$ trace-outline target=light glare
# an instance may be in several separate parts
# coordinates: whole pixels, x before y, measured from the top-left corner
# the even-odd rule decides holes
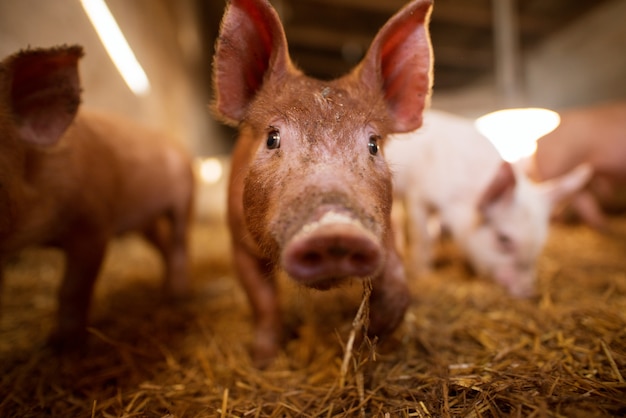
[[[150,85],[147,76],[136,58],[104,0],[80,0],[85,11],[110,57],[128,86],[136,95],[146,95],[150,89]]]
[[[200,176],[205,183],[212,184],[217,183],[221,179],[223,171],[222,165],[220,161],[216,158],[207,158],[202,160],[200,166]]]
[[[560,124],[560,116],[555,112],[547,109],[537,108],[522,108],[518,109],[505,109],[487,114],[477,119],[475,123],[478,130],[489,139],[505,161],[514,162],[533,154],[536,149],[536,140],[555,129]]]

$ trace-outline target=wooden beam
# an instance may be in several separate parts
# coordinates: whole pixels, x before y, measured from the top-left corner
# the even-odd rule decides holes
[[[289,45],[293,48],[298,48],[303,47],[311,49],[319,49],[335,51],[341,51],[347,42],[359,45],[366,51],[373,37],[367,34],[339,30],[317,26],[302,26],[304,25],[293,26],[289,25],[285,29],[286,34]]]
[[[390,16],[402,8],[409,1],[405,0],[314,0],[313,2],[326,5],[329,7],[336,7],[351,8],[357,10],[362,10],[370,12],[374,12],[387,14]],[[307,0],[295,0],[299,2]]]
[[[435,1],[431,21],[438,23],[445,23],[477,28],[488,29],[492,27],[493,22],[492,11],[490,7],[482,7],[476,6],[476,2],[440,2]],[[324,5],[326,7],[339,7],[368,12],[379,13],[389,17],[395,13],[408,3],[409,0],[296,0],[300,2],[306,2]],[[534,15],[519,14],[519,25],[522,33],[547,33],[554,29],[555,24],[553,20]]]
[[[439,65],[444,66],[457,67],[462,70],[489,70],[493,68],[494,64],[494,55],[491,48],[478,47],[470,49],[452,46],[447,46],[443,47],[435,47],[433,52],[435,68]]]

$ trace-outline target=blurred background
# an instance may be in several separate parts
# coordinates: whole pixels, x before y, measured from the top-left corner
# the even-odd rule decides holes
[[[565,0],[436,0],[430,26],[435,57],[434,107],[474,118],[502,107],[535,106],[557,109],[626,97],[626,24],[626,0],[570,1]],[[195,154],[205,156],[228,153],[234,140],[234,132],[213,120],[208,108],[211,98],[211,58],[225,0],[105,0],[149,81],[151,90],[139,95],[131,92],[110,59],[79,0],[0,0],[0,55],[4,57],[24,48],[78,43],[84,46],[86,53],[80,68],[84,90],[83,103],[88,106],[113,110],[130,116],[149,125],[169,131],[187,142]],[[323,78],[331,78],[343,74],[361,58],[374,35],[390,16],[405,4],[406,0],[272,0],[284,23],[293,60],[309,74]]]
[[[447,244],[436,264],[440,275],[412,282],[416,297],[406,318],[403,335],[392,339],[392,349],[379,357],[362,343],[344,389],[338,368],[361,286],[355,282],[354,293],[312,294],[310,298],[297,286],[283,287],[289,342],[275,368],[265,375],[251,366],[245,350],[253,334],[244,294],[235,283],[225,222],[225,178],[236,131],[217,122],[210,113],[212,54],[226,0],[104,0],[148,80],[134,88],[125,81],[102,43],[85,9],[88,0],[0,0],[0,59],[27,48],[80,44],[86,52],[79,65],[85,106],[119,113],[179,137],[194,154],[202,181],[197,199],[198,218],[217,222],[198,222],[191,232],[191,266],[196,297],[184,304],[165,304],[153,284],[161,266],[157,252],[131,237],[114,245],[99,282],[93,316],[94,351],[78,361],[59,362],[42,345],[55,319],[56,291],[64,264],[57,253],[32,252],[10,266],[5,282],[0,331],[0,416],[189,416],[194,414],[270,416],[265,413],[278,404],[271,416],[293,416],[303,404],[309,415],[362,411],[402,410],[407,414],[425,416],[497,415],[624,416],[626,387],[626,217],[609,224],[611,234],[594,234],[591,229],[558,229],[538,263],[540,296],[530,301],[505,298],[491,282],[470,279],[465,263],[444,260],[460,258]],[[435,0],[430,27],[435,59],[432,107],[471,118],[509,107],[543,107],[558,110],[626,98],[626,0]],[[293,61],[310,75],[326,79],[343,75],[361,59],[379,28],[409,0],[270,0],[282,17]]]

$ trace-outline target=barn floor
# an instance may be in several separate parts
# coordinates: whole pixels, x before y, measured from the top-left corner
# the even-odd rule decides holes
[[[194,297],[176,307],[160,301],[160,263],[153,250],[132,235],[114,242],[97,286],[88,349],[81,357],[58,357],[44,348],[45,339],[53,323],[62,258],[53,250],[29,250],[9,266],[5,279],[0,327],[0,417],[293,417],[387,417],[589,417],[626,416],[626,218],[611,218],[611,234],[601,235],[583,226],[555,225],[539,266],[539,296],[531,300],[511,300],[500,287],[468,275],[452,249],[443,249],[448,259],[434,274],[412,281],[413,301],[404,323],[392,338],[374,345],[358,341],[346,355],[348,337],[360,329],[351,325],[362,298],[363,286],[358,282],[329,292],[304,291],[282,278],[281,285],[287,327],[292,338],[273,366],[260,372],[251,365],[247,349],[251,339],[251,321],[248,305],[229,268],[228,235],[222,225],[197,224],[192,236]]]

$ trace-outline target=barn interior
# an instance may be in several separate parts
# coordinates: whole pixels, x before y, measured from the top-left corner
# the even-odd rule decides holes
[[[220,123],[209,110],[213,99],[212,58],[226,0],[105,0],[147,78],[148,88],[134,92],[114,64],[80,1],[21,0],[0,2],[0,60],[24,49],[80,44],[86,52],[80,63],[82,106],[122,114],[138,122],[178,137],[195,157],[198,176],[194,219],[190,233],[192,297],[175,305],[161,301],[162,262],[154,249],[136,235],[121,236],[111,243],[96,286],[90,320],[88,345],[80,356],[61,356],[48,349],[45,342],[56,321],[57,295],[64,268],[63,254],[52,248],[28,247],[6,262],[0,302],[0,415],[7,417],[48,416],[135,417],[247,416],[264,417],[313,416],[496,417],[503,416],[558,417],[623,416],[626,411],[626,226],[623,190],[607,203],[607,226],[603,232],[575,219],[550,224],[548,240],[537,261],[536,295],[517,299],[492,282],[469,271],[460,250],[448,239],[438,245],[435,268],[421,277],[409,277],[412,301],[401,327],[386,341],[371,341],[361,336],[365,321],[357,313],[369,289],[357,280],[327,292],[303,290],[283,275],[278,282],[289,338],[273,364],[263,370],[254,366],[249,353],[254,324],[248,301],[233,271],[226,217],[226,184],[236,131]],[[435,0],[430,25],[434,62],[431,108],[474,119],[503,108],[545,108],[558,111],[626,100],[626,2],[622,0],[571,1],[565,0]],[[281,16],[293,61],[307,74],[330,80],[347,72],[360,61],[379,28],[408,1],[401,0],[269,0]]]

